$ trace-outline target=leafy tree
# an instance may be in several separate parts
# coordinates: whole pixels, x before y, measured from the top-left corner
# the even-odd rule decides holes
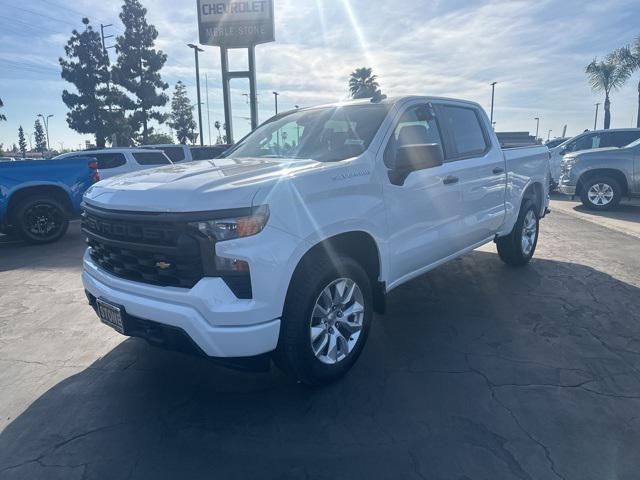
[[[372,69],[367,67],[357,68],[353,73],[351,73],[349,81],[349,90],[352,98],[356,99],[371,98],[377,95],[381,95],[381,94],[377,80],[377,76],[372,74]]]
[[[20,126],[18,132],[19,142],[18,140],[19,149],[21,153],[23,158],[27,157],[26,156],[27,148],[27,143],[25,138],[24,131],[22,126]]]
[[[42,125],[39,119],[36,119],[34,127],[34,132],[35,148],[37,152],[44,153],[47,149],[47,145],[46,136]]]
[[[623,65],[630,74],[636,71],[640,71],[640,36],[638,36],[632,44],[619,49],[614,52],[613,56],[617,62]],[[638,85],[638,110],[636,127],[640,128],[640,79]]]
[[[174,139],[170,134],[164,133],[153,133],[149,135],[148,142],[149,145],[153,145],[170,144],[174,143]]]
[[[593,91],[605,93],[605,97],[604,108],[605,112],[604,119],[604,128],[609,130],[611,121],[610,106],[610,93],[620,88],[626,81],[630,75],[629,69],[615,58],[615,55],[609,55],[602,62],[595,59],[586,67],[585,71],[587,75],[589,83]]]
[[[81,33],[74,29],[65,49],[66,59],[60,58],[59,62],[62,68],[62,78],[74,85],[77,93],[64,90],[62,96],[63,101],[70,110],[67,114],[67,122],[70,128],[80,133],[95,135],[96,145],[100,148],[104,147],[106,138],[110,134],[107,125],[109,121],[106,105],[109,100],[108,95],[107,82],[109,78],[108,58],[102,47],[100,34],[93,30],[88,19],[83,17],[82,22],[85,26],[85,30]]]
[[[175,130],[178,141],[182,144],[186,144],[187,140],[194,141],[193,135],[196,125],[193,115],[193,108],[187,95],[186,87],[181,81],[177,81],[171,102],[170,126]]]
[[[0,156],[4,156],[5,155],[4,150],[4,144],[2,143],[0,143]]]
[[[0,114],[0,121],[5,121],[7,120],[5,115],[4,114]],[[2,99],[0,99],[0,107],[1,109],[4,105],[2,101]]]
[[[15,143],[12,145],[12,149],[11,152],[15,154],[19,152],[19,150],[16,144]]]
[[[154,47],[158,33],[155,27],[147,23],[146,16],[147,11],[138,0],[125,0],[120,16],[125,28],[124,34],[117,37],[116,48],[118,55],[117,62],[113,69],[113,76],[114,82],[121,86],[134,96],[133,108],[127,103],[121,106],[123,110],[133,110],[133,114],[128,117],[128,122],[133,132],[137,134],[142,127],[141,142],[146,144],[153,130],[149,125],[150,120],[154,119],[160,123],[165,122],[165,116],[156,107],[165,106],[169,98],[162,92],[168,88],[168,84],[162,81],[160,72],[168,56]]]

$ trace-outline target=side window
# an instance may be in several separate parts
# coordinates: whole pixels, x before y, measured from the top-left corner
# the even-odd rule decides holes
[[[166,165],[171,163],[169,159],[161,152],[134,152],[133,155],[134,158],[139,165]]]
[[[442,105],[439,110],[441,113],[439,116],[440,125],[449,137],[449,150],[447,158],[452,160],[477,156],[484,154],[489,147],[489,142],[485,134],[480,118],[476,109],[467,107],[448,105]]]
[[[572,151],[588,150],[595,148],[599,148],[602,139],[601,134],[588,134],[590,135],[585,135],[577,140],[575,146]]]
[[[104,170],[109,169],[116,168],[122,166],[126,164],[126,159],[124,155],[120,153],[102,153],[100,154],[96,154],[95,157],[98,162],[98,169]]]
[[[180,146],[176,146],[174,147],[162,147],[158,149],[163,151],[170,160],[175,163],[185,160],[184,149]]]
[[[623,147],[631,143],[640,138],[640,131],[625,131],[621,132],[610,132],[613,138],[612,143],[608,146],[619,147]]]
[[[384,153],[384,162],[387,167],[393,169],[397,151],[401,146],[415,144],[438,144],[442,151],[442,140],[436,120],[431,111],[426,105],[419,105],[411,107],[403,113],[395,128]]]

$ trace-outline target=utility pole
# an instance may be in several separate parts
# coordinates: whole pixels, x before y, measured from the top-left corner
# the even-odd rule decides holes
[[[212,145],[211,140],[211,126],[210,117],[209,98],[208,81],[208,77],[206,73],[205,72],[205,77],[206,99],[207,115],[208,131],[208,141],[209,145]]]
[[[51,114],[50,114],[46,116],[42,114],[38,114],[37,116],[42,118],[44,123],[47,140],[47,149],[50,153],[51,149],[50,148],[49,133],[49,118],[53,117],[55,115]]]
[[[273,93],[275,102],[275,115],[279,114],[278,113],[278,99],[279,93],[276,91],[271,92]]]
[[[536,143],[538,139],[539,129],[539,124],[540,120],[539,117],[535,117],[534,120],[536,120],[537,124],[536,125],[536,135],[535,133]]]
[[[594,129],[595,130],[597,130],[597,126],[598,110],[600,103],[596,103],[595,106],[596,107],[595,112]]]
[[[550,135],[552,131],[551,129],[549,130],[548,131],[548,136],[547,141],[550,141]]]
[[[204,141],[202,121],[202,111],[201,104],[202,106],[201,97],[200,87],[199,66],[199,52],[203,52],[205,51],[194,44],[188,44],[188,47],[193,49],[195,54],[196,81],[197,91],[198,113],[199,123],[199,127],[200,145],[204,147]]]
[[[490,84],[492,87],[491,107],[490,116],[490,120],[493,125],[494,104],[495,90],[495,85],[498,83],[496,82],[495,81]]]

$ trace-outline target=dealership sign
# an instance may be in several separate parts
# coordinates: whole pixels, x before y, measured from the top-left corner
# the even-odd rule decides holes
[[[197,0],[200,44],[218,46],[229,48],[241,48],[263,43],[275,41],[274,32],[273,0]]]

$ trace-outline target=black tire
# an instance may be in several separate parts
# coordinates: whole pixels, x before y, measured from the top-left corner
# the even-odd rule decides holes
[[[622,197],[622,188],[619,182],[614,178],[606,176],[593,176],[581,182],[580,196],[583,204],[588,209],[596,211],[604,211],[612,209],[619,205]],[[612,191],[613,194],[610,200],[604,194],[601,198],[596,197],[594,202],[590,196],[591,188],[596,188],[604,192]]]
[[[359,356],[366,342],[373,315],[373,301],[371,284],[367,274],[361,266],[351,258],[341,256],[331,259],[324,255],[312,255],[293,277],[284,309],[278,345],[273,360],[281,370],[295,379],[309,385],[322,385],[335,381],[349,371]],[[333,282],[344,277],[356,283],[360,290],[365,305],[360,334],[350,352],[341,360],[333,364],[323,363],[314,353],[311,343],[311,316],[316,303],[324,289]]]
[[[539,231],[539,210],[535,203],[529,199],[525,199],[522,204],[517,220],[510,234],[504,237],[499,237],[496,241],[498,253],[501,260],[508,265],[517,267],[526,265],[534,255],[537,244]],[[535,237],[531,246],[530,250],[526,251],[523,245],[523,230],[525,226],[525,220],[529,217],[531,211],[535,219]]]
[[[25,198],[20,201],[12,212],[12,220],[19,235],[25,242],[32,244],[42,244],[54,242],[60,239],[67,231],[69,224],[69,220],[67,211],[61,203],[55,199],[42,195]]]

